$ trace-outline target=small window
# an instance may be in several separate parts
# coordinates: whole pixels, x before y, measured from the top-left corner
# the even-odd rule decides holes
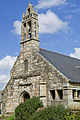
[[[73,90],[73,96],[72,94],[74,100],[76,90]]]
[[[59,98],[59,99],[63,99],[63,90],[57,90]]]
[[[51,90],[50,92],[53,100],[54,98],[55,100],[55,90]]]
[[[78,98],[80,98],[80,90],[76,91],[78,92]]]
[[[26,70],[28,70],[28,62],[27,58],[24,62],[25,71]]]

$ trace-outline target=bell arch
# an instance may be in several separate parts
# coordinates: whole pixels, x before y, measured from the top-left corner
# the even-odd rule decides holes
[[[24,102],[29,99],[30,99],[30,94],[28,92],[24,91],[23,91],[20,96],[20,102]]]

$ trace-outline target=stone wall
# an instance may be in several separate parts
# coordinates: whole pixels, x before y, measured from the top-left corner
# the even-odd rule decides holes
[[[78,83],[71,83],[71,81],[68,89],[67,87],[68,93],[68,106],[73,109],[73,108],[76,109],[80,109],[80,84]],[[75,91],[74,93],[72,92]],[[73,96],[73,94],[74,94],[74,95]]]
[[[59,71],[48,62],[45,58],[40,55],[38,51],[31,46],[25,48],[23,52],[21,52],[14,65],[11,71],[11,78],[9,82],[3,92],[3,113],[15,112],[14,111],[17,106],[18,106],[21,101],[21,94],[25,91],[29,93],[31,99],[34,96],[38,96],[43,102],[44,106],[49,105],[51,104],[52,100],[50,98],[50,90],[53,89],[64,89],[64,87],[62,86],[68,85],[68,81],[66,77],[62,75]],[[24,60],[27,59],[28,61],[28,69],[26,72],[24,69]],[[64,104],[67,104],[67,95],[65,89],[64,91],[64,96],[65,94],[64,100]],[[61,103],[60,99],[57,103]],[[56,100],[52,101],[55,102]]]

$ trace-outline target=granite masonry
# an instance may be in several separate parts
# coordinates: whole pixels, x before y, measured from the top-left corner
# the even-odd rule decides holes
[[[10,113],[14,113],[15,108],[22,102],[24,102],[28,99],[33,98],[31,97],[36,96],[40,98],[45,106],[50,105],[56,105],[61,104],[65,106],[65,107],[69,107],[78,109],[80,106],[80,60],[67,56],[53,52],[43,49],[39,48],[39,28],[38,19],[37,8],[35,12],[31,3],[31,2],[30,1],[27,9],[26,14],[24,12],[23,15],[21,30],[21,51],[18,57],[11,70],[11,75],[10,79],[2,93],[2,112],[3,114]]]

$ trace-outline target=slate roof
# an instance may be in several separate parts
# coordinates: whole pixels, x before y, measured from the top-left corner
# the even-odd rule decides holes
[[[0,104],[2,102],[1,99],[1,90],[0,93]]]
[[[40,48],[40,54],[46,59],[54,66],[69,79],[70,79],[71,83],[72,82],[80,83],[80,60],[75,58],[70,57],[68,56],[53,52],[46,50]]]

